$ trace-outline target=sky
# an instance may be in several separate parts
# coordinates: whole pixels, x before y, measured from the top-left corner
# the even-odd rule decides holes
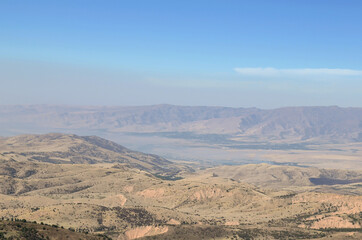
[[[362,107],[362,0],[302,0],[298,1],[282,0],[256,0],[248,1],[218,0],[167,1],[145,0],[64,0],[60,1],[38,0],[1,0],[0,8],[0,104],[56,104],[79,105],[141,105],[162,104],[273,108],[288,106],[323,106]]]

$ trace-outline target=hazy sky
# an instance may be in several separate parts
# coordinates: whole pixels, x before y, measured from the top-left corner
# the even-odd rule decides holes
[[[137,0],[121,1],[101,0],[97,1],[85,0],[37,1],[0,0],[0,104],[62,104],[93,105],[144,105],[165,103],[183,105],[215,105],[269,108],[298,105],[317,105],[362,106],[362,0],[344,0],[256,1],[227,0],[211,1],[169,1]]]

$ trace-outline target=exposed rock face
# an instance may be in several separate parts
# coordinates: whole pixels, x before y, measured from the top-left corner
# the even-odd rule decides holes
[[[225,225],[228,226],[235,226],[239,225],[239,222],[235,221],[229,221],[225,222]]]
[[[181,222],[177,220],[173,219],[170,219],[167,223],[167,224],[172,225],[181,225]]]
[[[162,227],[148,226],[142,226],[144,227],[140,227],[134,228],[125,232],[125,234],[123,234],[118,237],[118,240],[130,240],[139,238],[147,236],[152,236],[162,234],[167,232],[168,231],[168,227],[166,226]]]
[[[231,196],[231,194],[227,194],[226,192],[219,188],[215,188],[211,187],[209,188],[205,188],[201,190],[195,192],[190,198],[190,200],[195,201],[203,201],[210,200],[216,198],[218,198],[222,196],[227,195]]]
[[[158,189],[146,189],[138,193],[137,194],[146,198],[158,198],[163,196],[165,192],[166,191],[162,188]]]
[[[125,186],[123,189],[124,191],[128,193],[132,193],[134,189],[134,186]]]

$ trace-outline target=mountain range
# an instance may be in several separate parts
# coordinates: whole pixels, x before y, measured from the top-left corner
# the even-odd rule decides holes
[[[285,141],[305,141],[318,139],[331,142],[362,141],[362,108],[343,108],[335,106],[325,107],[290,107],[266,110],[251,108],[207,107],[200,107],[165,105],[141,106],[131,107],[63,106],[41,105],[1,105],[0,110],[0,135],[11,135],[19,133],[80,131],[84,134],[101,133],[127,133],[131,132],[144,133],[167,132],[191,132],[201,134],[227,134],[251,140],[262,139]]]

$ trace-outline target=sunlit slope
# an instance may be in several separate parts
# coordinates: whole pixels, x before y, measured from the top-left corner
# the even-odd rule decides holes
[[[45,162],[58,164],[63,163],[79,164],[80,163],[86,164],[105,163],[118,163],[155,173],[155,172],[174,174],[181,170],[177,165],[157,155],[147,154],[130,150],[120,145],[96,136],[86,136],[86,137],[74,135],[61,134],[53,133],[55,134],[33,135],[24,135],[13,137],[0,139],[0,158],[11,159],[18,161]]]

